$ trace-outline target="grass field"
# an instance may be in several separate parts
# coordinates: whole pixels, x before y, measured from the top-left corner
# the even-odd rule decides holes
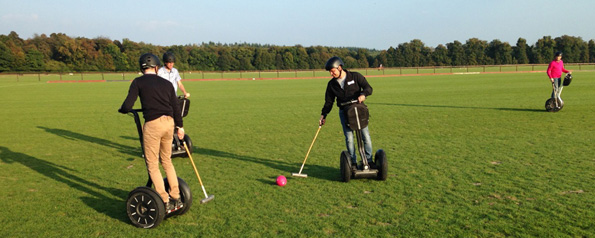
[[[308,178],[292,178],[290,173],[297,172],[316,131],[327,79],[232,81],[188,81],[183,84],[192,95],[190,114],[184,119],[186,131],[194,142],[194,158],[208,193],[216,196],[212,202],[199,205],[202,193],[189,160],[184,158],[173,159],[177,172],[191,187],[196,202],[187,214],[165,220],[157,229],[144,230],[131,226],[125,211],[125,201],[129,191],[146,183],[146,171],[132,117],[116,113],[127,92],[129,82],[52,84],[33,80],[28,81],[0,80],[0,181],[0,188],[3,192],[0,237],[324,237],[454,237],[595,236],[595,160],[593,147],[595,135],[595,72],[574,72],[574,82],[563,90],[564,109],[557,113],[545,113],[544,104],[551,90],[544,73],[454,75],[368,78],[375,92],[366,102],[371,112],[370,128],[374,149],[384,148],[389,161],[388,181],[357,179],[347,183],[340,182],[339,157],[344,145],[336,108],[332,111],[313,148],[304,170]],[[275,179],[279,174],[289,178],[286,187],[275,186]]]

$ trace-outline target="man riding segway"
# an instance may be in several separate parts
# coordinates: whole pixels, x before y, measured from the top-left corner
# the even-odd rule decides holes
[[[349,71],[343,68],[344,64],[340,58],[335,56],[329,59],[325,65],[325,69],[330,72],[332,79],[328,82],[325,94],[325,101],[319,122],[320,127],[325,124],[327,115],[332,109],[333,104],[336,99],[339,110],[339,115],[344,134],[347,151],[342,153],[342,157],[349,156],[345,159],[350,166],[344,169],[343,178],[346,183],[353,175],[358,176],[357,170],[370,175],[378,175],[379,180],[386,180],[386,162],[384,151],[380,150],[376,157],[382,154],[382,169],[377,169],[377,161],[373,161],[372,143],[367,124],[368,122],[368,113],[366,105],[363,103],[370,94],[374,91],[364,76],[359,73]],[[357,164],[357,155],[354,143],[354,131],[358,140],[359,153],[362,160],[361,164]],[[354,115],[352,108],[357,107]],[[345,167],[342,161],[342,168]]]

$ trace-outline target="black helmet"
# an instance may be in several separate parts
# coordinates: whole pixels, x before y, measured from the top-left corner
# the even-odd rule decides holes
[[[333,57],[332,57],[327,61],[325,65],[325,69],[328,71],[332,69],[332,68],[336,68],[345,64],[343,62],[339,57],[335,56]]]
[[[140,69],[143,70],[147,69],[148,68],[159,67],[161,64],[158,58],[158,57],[151,53],[146,53],[142,55],[141,54],[139,61]]]
[[[167,52],[163,54],[163,61],[164,63],[175,62],[175,57],[173,53],[171,52]]]
[[[562,56],[562,52],[560,51],[557,52],[556,51],[554,57]]]

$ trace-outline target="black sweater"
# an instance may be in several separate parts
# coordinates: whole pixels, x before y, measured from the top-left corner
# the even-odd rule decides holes
[[[325,102],[321,114],[326,118],[327,114],[331,111],[333,103],[336,99],[338,108],[340,104],[346,102],[356,99],[361,95],[365,95],[366,97],[372,94],[373,90],[369,84],[364,76],[357,72],[352,72],[345,70],[346,74],[344,89],[342,89],[340,85],[335,78],[332,79],[328,82],[325,95]]]
[[[130,111],[134,105],[137,97],[140,97],[143,112],[143,116],[146,122],[156,119],[164,115],[170,116],[174,118],[175,126],[181,127],[183,126],[183,122],[177,98],[173,86],[170,82],[155,74],[146,74],[133,80],[130,86],[128,94],[119,111],[119,112],[126,113]]]

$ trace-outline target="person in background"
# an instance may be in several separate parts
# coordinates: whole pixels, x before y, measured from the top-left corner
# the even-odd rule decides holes
[[[552,88],[556,87],[559,88],[562,84],[562,72],[572,74],[572,72],[565,69],[564,66],[562,59],[562,52],[557,52],[555,53],[554,58],[549,64],[547,69],[546,72],[550,81],[551,82],[553,87]],[[552,91],[551,96],[552,98],[555,96],[560,96],[558,95],[554,95],[555,93],[553,88]]]
[[[179,87],[181,89],[185,98],[191,97],[190,96],[190,94],[186,91],[184,86],[181,81],[182,80],[177,69],[175,67],[174,69],[175,58],[174,54],[171,52],[167,52],[163,54],[163,58],[164,66],[159,69],[157,73],[158,75],[171,82],[175,90],[176,94]]]

